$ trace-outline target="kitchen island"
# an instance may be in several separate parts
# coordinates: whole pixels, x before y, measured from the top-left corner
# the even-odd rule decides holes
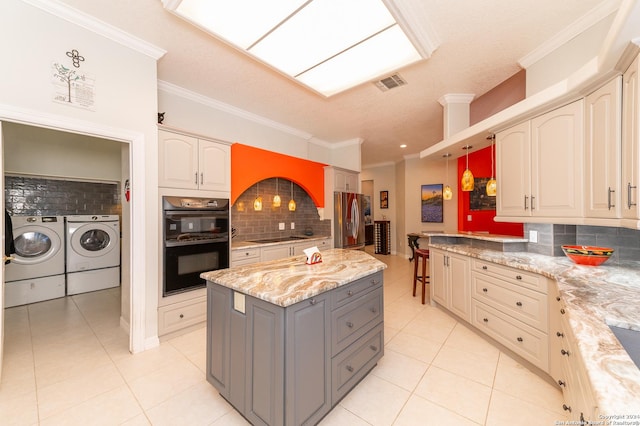
[[[316,424],[374,367],[383,354],[383,270],[387,266],[363,251],[333,249],[322,252],[322,262],[312,265],[305,264],[306,256],[299,256],[209,272],[201,275],[207,282],[207,380],[253,425],[283,425]]]

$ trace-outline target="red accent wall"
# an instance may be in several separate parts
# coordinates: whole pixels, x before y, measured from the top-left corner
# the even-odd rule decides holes
[[[458,230],[461,232],[488,232],[492,234],[509,235],[522,237],[524,234],[524,228],[522,223],[511,223],[495,222],[496,211],[492,210],[470,211],[470,192],[462,192],[460,183],[463,173],[466,168],[466,155],[458,158],[458,216]],[[469,168],[473,174],[474,178],[491,177],[491,146],[469,154]],[[468,215],[470,215],[472,220],[468,220]],[[494,174],[495,172],[495,162],[494,164]]]
[[[231,203],[233,204],[242,193],[256,183],[269,178],[284,178],[294,182],[307,192],[317,207],[324,207],[324,164],[298,158],[236,143],[231,146]]]

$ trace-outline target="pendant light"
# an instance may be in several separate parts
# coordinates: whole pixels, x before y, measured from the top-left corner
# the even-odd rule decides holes
[[[488,196],[495,197],[497,192],[497,183],[494,177],[494,149],[495,135],[492,135],[487,138],[492,140],[491,147],[491,164],[492,162],[491,171],[491,179],[487,182],[486,187],[486,192]]]
[[[468,156],[469,150],[473,147],[470,145],[465,145],[462,149],[466,150],[466,168],[462,176],[461,183],[461,187],[462,191],[468,192],[473,191],[474,187],[474,177],[472,173],[469,168]]]
[[[278,178],[276,178],[276,192],[273,198],[273,207],[280,207],[281,205],[281,198],[279,195],[279,191]]]
[[[296,203],[293,197],[293,183],[291,180],[291,198],[288,204],[288,210],[293,212],[294,211],[296,210]]]
[[[446,184],[443,190],[443,199],[446,200],[451,200],[453,195],[452,190],[449,184]],[[448,168],[449,158],[451,155],[450,153],[447,153],[442,156],[446,158],[446,182],[448,182],[449,176]]]
[[[259,183],[257,183],[257,196],[253,204],[255,212],[256,211],[262,211],[262,209],[263,203],[262,198],[259,194]]]

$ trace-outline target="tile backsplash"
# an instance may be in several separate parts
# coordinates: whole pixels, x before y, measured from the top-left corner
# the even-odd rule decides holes
[[[640,230],[614,227],[597,226],[575,225],[524,224],[524,235],[526,239],[529,235],[529,231],[533,230],[538,232],[538,243],[527,243],[527,251],[552,256],[564,256],[561,245],[585,245],[611,247],[615,250],[608,263],[616,263],[621,260],[640,260]]]
[[[5,175],[5,206],[11,215],[50,215],[107,214],[121,215],[122,206],[118,183],[100,182],[87,182],[35,177]]]

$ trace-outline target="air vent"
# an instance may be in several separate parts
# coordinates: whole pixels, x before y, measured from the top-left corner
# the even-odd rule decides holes
[[[375,82],[375,84],[380,90],[385,91],[406,85],[408,83],[397,73],[390,76]]]

